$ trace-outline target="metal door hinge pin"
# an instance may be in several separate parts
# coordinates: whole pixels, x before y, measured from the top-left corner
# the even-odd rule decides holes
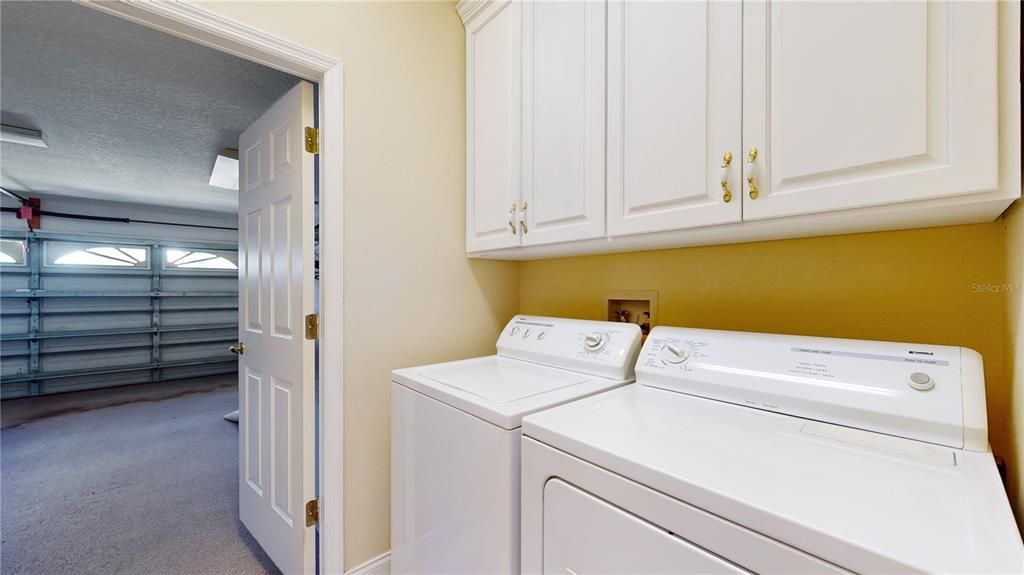
[[[319,131],[317,128],[309,127],[305,127],[304,134],[305,151],[314,154],[319,154]]]
[[[305,523],[306,527],[311,527],[319,522],[319,499],[317,498],[309,501],[305,504]]]
[[[305,316],[305,338],[308,340],[314,340],[318,339],[319,333],[319,314],[309,314]]]

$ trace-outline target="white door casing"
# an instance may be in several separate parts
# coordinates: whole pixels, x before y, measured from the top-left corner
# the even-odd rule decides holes
[[[241,135],[239,143],[240,175],[239,206],[240,319],[239,340],[246,346],[239,365],[240,448],[239,477],[240,516],[243,523],[284,574],[312,572],[314,563],[314,530],[305,526],[304,503],[315,497],[314,341],[304,339],[304,315],[314,312],[313,275],[313,232],[314,156],[304,151],[303,128],[313,125],[313,86],[302,80]]]
[[[467,209],[466,248],[469,252],[510,247],[521,244],[517,221],[522,171],[521,160],[521,121],[522,73],[521,62],[522,2],[506,0],[491,5],[468,24],[466,35],[467,73]]]
[[[569,2],[523,2],[523,177],[521,215],[522,245],[535,245],[600,237],[605,235],[605,126],[606,2],[602,0]]]
[[[742,10],[739,2],[631,2],[612,0],[608,8],[608,236],[619,236],[737,222],[742,218],[740,163],[742,95]],[[727,203],[721,181],[727,179],[732,196]],[[727,170],[721,167],[726,152],[734,156]]]
[[[744,2],[743,165],[760,190],[757,199],[751,200],[744,181],[744,220],[752,220],[959,195],[998,188],[998,103],[997,2],[860,2]],[[747,165],[747,151],[758,147],[758,159]]]

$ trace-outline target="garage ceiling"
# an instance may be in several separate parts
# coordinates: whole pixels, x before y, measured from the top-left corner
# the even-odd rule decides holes
[[[9,190],[220,211],[234,211],[237,206],[237,192],[207,185],[216,154],[221,148],[237,148],[238,135],[299,81],[293,76],[69,2],[1,2],[0,7],[0,120],[5,124],[42,131],[48,149],[5,143],[1,146],[0,183]]]

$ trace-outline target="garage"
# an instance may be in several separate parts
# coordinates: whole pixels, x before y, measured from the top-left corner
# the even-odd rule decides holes
[[[279,101],[305,84],[292,75],[82,6],[69,3],[4,3],[2,27],[2,213],[0,221],[0,391],[2,402],[3,535],[4,573],[104,572],[109,573],[275,573],[277,568],[239,519],[239,357],[228,350],[239,351],[239,138]]]

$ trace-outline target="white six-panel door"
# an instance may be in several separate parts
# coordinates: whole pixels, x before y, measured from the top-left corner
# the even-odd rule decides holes
[[[613,236],[689,228],[741,221],[742,211],[739,186],[742,90],[742,10],[739,2],[634,2],[612,1],[608,8],[608,233]],[[735,158],[726,170],[721,167],[727,152]],[[720,181],[727,179],[732,196],[727,197]]]
[[[758,149],[757,160],[744,166],[759,192],[753,201],[744,181],[744,219],[750,220],[885,204],[968,193],[998,188],[997,2],[784,2],[744,2],[744,162],[751,147]]]
[[[313,571],[314,549],[313,528],[305,527],[304,502],[314,498],[314,423],[314,341],[304,339],[304,316],[313,312],[313,231],[314,157],[303,149],[303,127],[313,126],[313,86],[301,81],[240,136],[239,243],[240,318],[239,339],[245,346],[239,366],[240,451],[239,479],[240,515],[243,523],[275,563],[286,575]]]
[[[518,216],[522,172],[521,159],[521,125],[522,69],[521,65],[522,5],[519,1],[504,0],[496,2],[487,8],[485,13],[476,18],[466,32],[467,52],[467,251],[472,252],[520,245]]]
[[[605,92],[606,2],[597,0],[566,2],[527,2],[523,5],[523,203],[520,207],[522,245],[534,245],[602,237],[605,233]]]

